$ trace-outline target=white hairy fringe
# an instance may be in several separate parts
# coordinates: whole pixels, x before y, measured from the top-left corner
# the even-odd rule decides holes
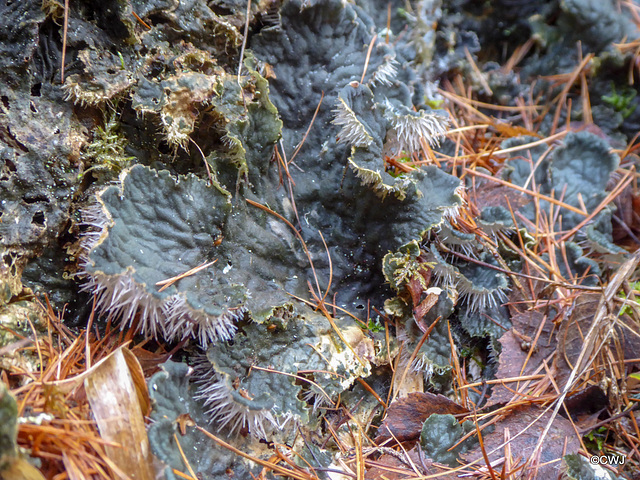
[[[328,398],[326,394],[322,392],[314,390],[314,386],[309,384],[309,388],[302,391],[302,397],[305,402],[312,407],[312,411],[315,412],[320,408],[327,407],[334,407],[332,400]]]
[[[465,206],[467,202],[466,197],[466,190],[464,185],[461,184],[455,189],[454,194],[457,195],[461,200],[461,204],[443,208],[443,218],[451,222],[455,222],[460,216],[461,209]]]
[[[438,227],[438,239],[450,250],[454,252],[461,253],[472,258],[477,258],[477,253],[472,242],[468,243],[461,239],[459,239],[452,235],[448,234],[445,230]],[[449,261],[456,256],[454,255],[448,254],[442,257]]]
[[[137,310],[141,312],[139,329],[144,334],[149,334],[156,338],[161,330],[163,314],[162,304],[155,299],[135,282],[128,274],[120,275],[90,274],[86,272],[82,275],[86,278],[86,283],[81,287],[81,291],[86,291],[95,294],[97,310],[111,315],[117,320],[121,321],[121,329],[131,326]]]
[[[157,298],[134,280],[130,272],[116,275],[107,275],[101,272],[90,273],[87,268],[94,263],[89,258],[90,252],[102,239],[109,224],[108,216],[98,202],[85,208],[82,212],[82,220],[81,225],[89,227],[88,231],[84,232],[81,244],[83,252],[80,256],[79,263],[82,271],[77,275],[86,281],[80,290],[94,294],[96,299],[96,307],[99,312],[105,313],[120,321],[122,329],[130,327],[136,314],[140,314],[139,332],[157,338],[161,336],[169,341],[181,340],[187,337],[196,338],[202,347],[220,340],[230,340],[236,332],[235,322],[243,317],[246,309],[242,308],[232,309],[220,316],[212,316],[190,307],[183,296],[179,294],[163,299]]]
[[[101,273],[92,274],[83,272],[86,282],[80,289],[96,295],[96,308],[103,313],[108,313],[121,322],[121,329],[131,326],[136,313],[140,314],[139,329],[141,333],[157,338],[161,336],[169,341],[181,340],[187,337],[195,338],[203,348],[220,340],[230,340],[236,331],[235,321],[243,317],[244,309],[239,308],[219,316],[212,316],[190,307],[181,295],[175,295],[162,300],[157,298],[133,280],[130,274],[108,275]]]
[[[77,82],[67,81],[61,88],[64,93],[64,101],[71,101],[76,105],[83,107],[90,106],[96,106],[106,102],[112,98],[107,95],[96,92],[90,92],[82,88]]]
[[[235,322],[243,318],[246,308],[231,309],[221,316],[213,317],[201,311],[195,310],[188,305],[184,297],[180,295],[174,295],[167,300],[165,312],[166,318],[165,335],[170,338],[185,338],[189,336],[199,340],[200,345],[205,346],[210,343],[214,343],[219,340],[230,340],[236,332]]]
[[[434,284],[446,290],[450,290],[456,283],[458,274],[452,267],[443,265],[439,262],[435,260],[435,264],[432,269],[432,272],[434,276]]]
[[[188,145],[190,132],[191,134],[193,130],[193,121],[184,117],[180,117],[162,112],[160,116],[161,123],[168,143],[174,147],[180,147],[186,150]],[[184,129],[180,127],[181,124],[180,119],[184,119],[187,125],[191,124],[191,129]],[[167,121],[171,118],[171,122]]]
[[[365,147],[371,144],[373,140],[362,123],[357,118],[355,113],[347,103],[342,98],[338,98],[338,103],[333,111],[335,118],[330,122],[342,128],[338,134],[339,143],[347,143],[357,147]]]
[[[194,398],[203,402],[211,423],[216,423],[218,432],[224,430],[232,435],[237,434],[244,427],[248,428],[250,433],[259,438],[267,438],[265,425],[282,430],[290,417],[286,417],[283,422],[278,422],[271,410],[251,410],[247,406],[236,403],[230,391],[230,387],[225,380],[224,376],[215,372],[205,356],[196,367],[197,382],[199,386]]]
[[[395,155],[403,151],[410,154],[421,152],[421,139],[426,140],[429,145],[434,146],[439,145],[439,138],[445,134],[449,125],[449,121],[446,117],[430,112],[422,110],[416,115],[404,115],[396,114],[392,105],[387,101],[387,107],[391,114],[392,133],[388,137],[392,145],[392,149],[396,149]]]
[[[411,369],[415,372],[422,372],[427,379],[431,377],[435,370],[432,363],[427,359],[425,354],[418,354],[414,360],[411,365]]]
[[[78,226],[89,228],[82,235],[80,244],[82,251],[80,258],[81,266],[87,261],[87,255],[99,242],[110,222],[100,203],[95,202],[82,209],[81,214],[81,221]]]
[[[391,85],[393,80],[396,76],[398,71],[397,67],[398,63],[395,57],[389,56],[385,56],[382,64],[376,69],[372,75],[370,82],[372,87],[374,87],[378,84],[389,86]]]
[[[458,290],[461,299],[466,302],[470,311],[476,312],[481,311],[487,308],[492,308],[497,307],[507,301],[507,296],[503,289],[499,288],[493,289],[479,288],[475,287],[468,279],[461,275],[456,286]]]

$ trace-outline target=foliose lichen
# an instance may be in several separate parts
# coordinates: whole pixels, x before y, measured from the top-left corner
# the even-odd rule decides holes
[[[288,424],[292,426],[298,423],[309,425],[315,413],[304,400],[308,400],[313,405],[332,405],[337,396],[352,385],[356,378],[368,375],[374,354],[373,343],[363,335],[359,327],[339,322],[340,336],[324,317],[308,310],[302,315],[292,315],[292,308],[277,313],[266,325],[252,323],[242,328],[232,342],[209,347],[206,357],[199,366],[200,387],[196,397],[202,400],[216,428],[235,433],[244,427],[259,438],[268,438],[266,433],[273,429],[281,430]]]
[[[208,480],[223,480],[228,478],[227,472],[231,469],[238,478],[250,478],[250,472],[257,475],[261,468],[247,461],[213,441],[195,427],[208,428],[208,419],[202,405],[194,400],[195,386],[190,380],[194,370],[185,364],[170,361],[163,364],[160,371],[148,380],[149,392],[153,407],[151,417],[153,421],[148,430],[149,443],[152,453],[166,465],[165,474],[168,480],[180,478],[173,474],[173,469],[183,472],[188,472],[187,466],[180,452],[183,452],[190,466],[199,477]],[[218,433],[219,438],[227,442],[232,442],[240,448],[257,456],[271,455],[268,451],[264,452],[262,446],[250,437],[243,439],[230,436],[224,433]]]

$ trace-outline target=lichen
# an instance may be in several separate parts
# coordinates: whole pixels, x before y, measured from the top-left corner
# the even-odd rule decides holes
[[[153,408],[151,415],[153,421],[148,430],[149,443],[152,453],[166,465],[165,474],[169,480],[180,478],[173,475],[172,468],[183,472],[188,471],[184,457],[197,475],[204,480],[223,480],[228,478],[227,471],[232,470],[238,478],[250,478],[250,472],[257,475],[261,468],[245,460],[227,449],[220,446],[195,427],[207,428],[209,421],[201,404],[193,400],[196,386],[192,383],[193,369],[185,364],[168,361],[161,366],[161,370],[148,380],[149,392]],[[272,455],[250,438],[244,439],[218,433],[219,437],[225,441],[231,442],[238,447],[257,456]],[[176,444],[176,440],[180,442],[180,447]]]
[[[523,158],[513,158],[506,163],[505,176],[519,186],[531,185],[533,181],[543,195],[550,196],[554,192],[563,192],[563,202],[579,210],[586,208],[585,215],[572,211],[562,211],[562,229],[570,230],[579,225],[585,217],[596,209],[607,195],[606,186],[610,176],[618,168],[619,158],[610,148],[604,140],[589,132],[571,133],[566,135],[562,145],[555,147],[545,160],[537,162],[544,150],[545,146],[538,146],[527,150],[531,156],[531,163]],[[606,206],[590,223],[594,228],[598,228],[599,234],[593,234],[593,230],[583,227],[582,231],[592,247],[607,250],[614,248],[610,253],[618,253],[617,247],[613,246],[610,236],[611,207]],[[535,219],[535,204],[531,202],[521,208],[521,213],[531,221]],[[504,142],[505,147],[528,142],[531,137],[524,137]],[[537,202],[541,210],[550,212],[550,203],[542,199]],[[539,163],[532,175],[532,167]]]
[[[3,425],[0,429],[0,474],[8,465],[10,461],[18,455],[17,441],[17,419],[18,409],[15,398],[13,397],[4,383],[0,381],[0,425]]]
[[[234,210],[227,196],[193,176],[175,179],[166,172],[156,172],[143,166],[135,166],[123,174],[122,187],[108,187],[99,197],[100,209],[95,216],[106,219],[104,229],[98,234],[88,238],[83,270],[87,278],[85,288],[96,293],[98,306],[130,322],[136,311],[141,310],[141,330],[154,335],[162,334],[166,338],[196,337],[202,345],[221,339],[229,339],[235,330],[234,321],[243,317],[246,311],[255,321],[266,318],[272,307],[288,303],[287,290],[300,293],[306,274],[298,267],[295,236],[287,227],[257,208],[241,205]],[[164,287],[159,283],[190,271],[205,263],[209,266]]]
[[[459,424],[457,419],[452,415],[436,414],[431,414],[424,423],[422,428],[420,440],[420,446],[426,456],[436,462],[448,465],[452,467],[457,465],[458,456],[473,447],[478,441],[472,436],[461,443],[460,441],[463,436],[471,431],[475,430],[474,424],[469,421]]]
[[[306,396],[312,403],[331,404],[341,392],[350,387],[357,377],[369,375],[370,369],[369,360],[373,358],[373,345],[363,349],[371,341],[363,337],[357,326],[348,327],[340,321],[342,337],[350,343],[346,345],[323,316],[307,311],[303,315],[295,315],[283,322],[283,317],[274,317],[273,323],[246,325],[234,338],[233,343],[211,346],[207,351],[207,358],[199,367],[200,386],[197,397],[203,401],[216,428],[235,433],[246,427],[251,433],[261,438],[267,437],[266,432],[301,423],[308,426],[312,412],[302,398]]]

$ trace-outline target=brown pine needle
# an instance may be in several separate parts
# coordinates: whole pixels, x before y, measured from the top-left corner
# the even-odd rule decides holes
[[[376,41],[377,37],[377,32],[373,37],[369,45],[367,52],[363,71],[362,76],[360,82],[361,84],[364,83],[365,76],[367,71],[373,47]]]
[[[69,3],[69,0],[64,0],[64,9],[63,32],[63,41],[61,59],[61,83],[64,84],[65,63],[66,57],[67,34],[68,30]]]
[[[185,464],[189,473],[193,479],[193,480],[197,480],[199,478],[198,477],[193,470],[180,444],[178,437],[176,433],[174,433],[173,436],[184,464]]]
[[[362,378],[358,377],[356,379],[361,386],[366,390],[382,405],[384,409],[388,408],[386,403],[375,391],[372,387],[365,382]]]
[[[216,259],[210,262],[204,263],[187,271],[183,273],[165,280],[157,282],[155,286],[163,286],[157,292],[161,292],[175,283],[180,280],[187,277],[195,274],[207,268],[218,261]]]
[[[146,28],[150,31],[152,27],[150,26],[145,22],[133,11],[132,10],[132,14],[136,19],[136,20]]]
[[[310,131],[314,123],[324,98],[324,91],[322,91],[321,97],[315,110],[312,118],[303,138],[296,148],[291,158],[286,164],[291,164],[299,152],[305,142]],[[283,151],[284,154],[284,148]]]
[[[586,217],[588,214],[573,206],[560,201],[554,198],[524,188],[506,181],[500,179],[465,167],[463,172],[492,181],[529,195],[533,196],[540,200],[544,200],[578,214]]]

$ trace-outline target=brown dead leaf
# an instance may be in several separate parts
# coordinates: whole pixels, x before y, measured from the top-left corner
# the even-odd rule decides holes
[[[558,334],[558,348],[554,360],[554,364],[556,381],[561,389],[563,388],[571,372],[574,367],[583,347],[584,340],[592,323],[601,297],[595,294],[585,294],[576,299],[574,310],[569,318],[562,322]]]
[[[387,415],[379,429],[375,442],[379,445],[392,438],[392,434],[400,442],[418,441],[424,421],[432,414],[450,414],[454,415],[467,414],[468,410],[444,396],[427,393],[414,392],[393,402],[387,410]]]
[[[406,287],[411,297],[415,322],[424,333],[428,329],[429,325],[424,321],[424,317],[438,301],[439,295],[439,289],[427,289],[431,279],[431,269],[422,269],[408,281]]]
[[[367,461],[367,464],[372,466],[365,471],[365,480],[377,480],[381,479],[394,480],[407,480],[416,477],[416,473],[410,469],[410,467],[399,459],[392,455],[384,454],[374,461]]]
[[[171,354],[163,351],[157,352],[153,352],[137,346],[133,346],[131,350],[137,359],[141,366],[145,377],[147,378],[160,371],[159,365],[165,362],[171,358]]]
[[[547,412],[536,421],[543,410],[535,405],[514,408],[505,418],[496,422],[494,430],[489,433],[483,432],[484,447],[489,459],[492,464],[496,463],[505,456],[505,430],[508,434],[510,449],[512,458],[510,464],[516,468],[529,460],[544,429],[551,416],[551,411]],[[562,457],[567,454],[576,453],[580,447],[580,443],[570,422],[562,417],[557,416],[553,422],[545,439],[538,465],[537,476],[533,474],[531,478],[548,479],[557,479],[560,472]],[[478,460],[478,465],[485,465],[482,452],[479,446],[461,456],[465,461],[469,462]],[[526,472],[518,472],[516,478],[527,478],[528,474],[532,474],[535,467],[535,462],[529,462]],[[516,462],[519,456],[520,460]]]
[[[3,466],[0,472],[0,479],[13,480],[44,480],[45,478],[40,471],[26,460],[18,457],[10,459],[3,457]]]
[[[447,468],[433,463],[420,452],[420,446],[418,445],[405,453],[403,450],[393,452],[388,449],[376,460],[367,460],[367,469],[365,473],[365,480],[409,480],[417,477],[416,469],[420,475],[438,475],[437,478],[441,480],[460,480],[456,474],[447,473]]]
[[[589,429],[598,422],[600,414],[609,406],[608,398],[599,386],[593,385],[573,395],[567,397],[565,401],[565,406],[577,428],[581,431],[585,431]]]
[[[546,358],[548,365],[552,364],[553,354],[556,348],[556,339],[553,333],[553,323],[541,313],[534,311],[527,311],[513,316],[512,320],[513,328],[502,336],[499,340],[502,346],[496,379],[505,379],[534,374]],[[506,403],[512,399],[515,394],[510,390],[516,390],[520,387],[521,383],[509,383],[507,388],[501,385],[496,385],[490,398],[488,404],[493,405],[501,403]],[[540,327],[541,331],[537,341],[534,340]],[[532,355],[527,359],[530,351]]]

